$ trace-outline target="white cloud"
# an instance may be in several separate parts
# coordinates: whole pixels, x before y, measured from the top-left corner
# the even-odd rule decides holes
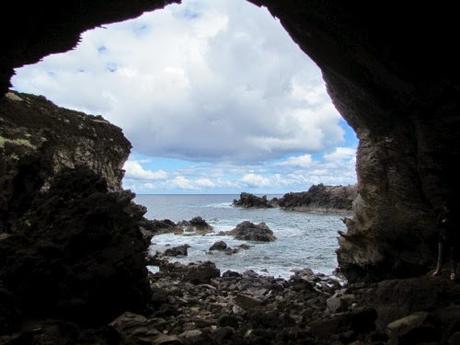
[[[140,163],[136,161],[127,160],[124,165],[125,174],[126,178],[134,179],[147,180],[159,180],[165,179],[169,176],[164,170],[153,171],[144,169]]]
[[[267,178],[261,175],[260,175],[252,173],[244,175],[241,179],[241,181],[250,187],[262,187],[267,186],[270,184],[270,180]]]
[[[287,158],[286,160],[279,163],[279,165],[284,166],[290,166],[307,168],[311,166],[313,162],[312,157],[310,154],[304,154],[304,155],[292,157]]]
[[[174,186],[180,189],[194,189],[198,188],[192,183],[192,181],[187,178],[183,176],[176,176],[171,182]]]
[[[347,160],[355,160],[356,154],[356,149],[349,147],[337,147],[333,152],[324,155],[325,160],[331,162],[335,162]]]
[[[273,18],[265,8],[259,8],[243,0],[184,0],[181,5],[171,5],[162,10],[145,14],[138,19],[86,32],[78,48],[65,54],[52,55],[37,65],[20,68],[12,82],[16,88],[23,91],[42,94],[61,105],[93,113],[101,113],[109,120],[122,127],[138,152],[149,155],[211,161],[224,160],[242,163],[255,162],[282,157],[299,152],[313,153],[332,148],[343,142],[343,130],[339,124],[340,116],[330,102],[319,70],[289,37],[278,21]]]
[[[195,185],[198,187],[207,188],[211,188],[216,186],[216,184],[209,179],[207,178],[200,178],[195,181]]]

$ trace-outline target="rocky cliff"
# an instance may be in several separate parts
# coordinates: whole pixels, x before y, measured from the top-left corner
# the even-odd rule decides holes
[[[145,258],[148,243],[140,233],[139,224],[146,209],[131,202],[135,195],[121,189],[122,167],[130,152],[130,144],[120,129],[112,125],[99,116],[92,116],[58,107],[41,97],[10,92],[0,100],[0,333],[14,332],[29,320],[51,318],[76,322],[86,326],[96,326],[105,324],[126,310],[144,312],[150,295]]]
[[[43,97],[9,92],[0,99],[0,230],[10,231],[15,221],[28,207],[35,194],[48,188],[53,177],[64,168],[72,168],[84,165],[106,180],[109,190],[121,191],[122,167],[129,154],[131,146],[120,129],[104,120],[101,116],[92,116],[58,107]]]

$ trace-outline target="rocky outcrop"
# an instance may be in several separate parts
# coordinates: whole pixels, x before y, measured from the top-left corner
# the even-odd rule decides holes
[[[203,235],[207,233],[213,232],[213,227],[206,222],[202,217],[198,216],[193,218],[189,221],[185,220],[182,221],[177,223],[177,226],[181,228],[183,231],[188,232],[194,232],[194,233]]]
[[[279,207],[285,210],[298,211],[351,211],[353,201],[357,195],[357,186],[326,186],[322,184],[312,185],[308,191],[295,193],[293,192],[285,194],[280,198],[273,198],[268,200],[266,196],[261,197],[248,193],[241,193],[240,198],[233,201],[233,206],[245,208],[268,208]]]
[[[30,203],[39,192],[48,188],[54,176],[65,168],[73,168],[77,166],[85,166],[105,179],[109,190],[121,191],[122,167],[129,154],[131,146],[119,128],[112,125],[99,116],[92,116],[58,107],[41,97],[10,92],[0,100],[0,231],[14,231],[13,225],[29,207]]]
[[[159,220],[153,219],[155,220],[150,220],[143,217],[139,223],[140,228],[143,235],[149,242],[153,236],[166,233],[181,232],[183,231],[179,228],[177,224],[172,221],[168,219]],[[146,207],[144,211],[147,211]]]
[[[24,319],[51,318],[72,321],[87,325],[102,325],[126,310],[142,312],[150,295],[144,256],[147,246],[139,230],[137,223],[143,214],[132,202],[134,195],[128,192],[109,192],[105,180],[87,168],[64,169],[55,176],[48,190],[37,197],[23,216],[17,221],[15,233],[0,241],[0,303],[4,302],[2,296],[9,296],[6,304],[0,305],[0,310],[5,307],[11,317],[10,323]]]
[[[264,223],[255,224],[248,221],[244,221],[236,226],[235,228],[225,233],[228,235],[232,235],[236,238],[234,239],[251,241],[268,242],[276,240],[272,230]]]
[[[266,195],[259,197],[253,194],[243,192],[242,194],[241,192],[239,199],[234,199],[233,202],[233,206],[245,208],[272,208],[273,206],[269,200],[268,200]]]
[[[291,193],[286,193],[283,197],[278,199],[278,204],[282,209],[299,211],[310,210],[352,210],[352,201],[356,198],[357,192],[357,186],[326,186],[322,184],[317,185],[312,185],[307,192]]]

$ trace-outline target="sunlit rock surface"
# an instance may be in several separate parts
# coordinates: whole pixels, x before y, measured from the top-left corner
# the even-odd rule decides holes
[[[106,179],[109,190],[121,190],[122,167],[129,154],[131,145],[119,128],[107,122],[100,116],[92,116],[58,107],[43,97],[9,92],[0,99],[0,231],[11,231],[15,221],[27,208],[36,193],[47,189],[53,177],[64,168],[73,168],[77,166],[85,166]]]

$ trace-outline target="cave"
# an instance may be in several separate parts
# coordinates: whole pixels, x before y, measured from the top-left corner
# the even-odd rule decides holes
[[[279,19],[292,38],[321,69],[329,93],[335,106],[358,135],[359,143],[357,158],[358,196],[353,205],[353,218],[347,222],[348,232],[342,236],[337,254],[341,270],[350,281],[377,281],[390,278],[406,278],[426,273],[433,267],[436,257],[437,235],[436,228],[437,214],[441,205],[447,205],[455,216],[459,211],[456,197],[460,190],[456,165],[460,157],[460,118],[458,107],[460,92],[459,79],[456,66],[459,60],[454,45],[456,41],[456,12],[453,4],[405,4],[393,2],[377,3],[360,1],[351,3],[310,0],[306,1],[250,0],[254,5],[267,7],[272,14]],[[1,57],[0,86],[2,94],[7,93],[14,68],[37,62],[43,56],[72,49],[78,41],[80,33],[96,26],[127,19],[166,5],[172,1],[71,1],[59,6],[46,0],[25,5],[19,2],[12,3],[8,11],[3,11],[1,24],[5,46]],[[30,181],[32,175],[39,180],[47,177],[24,171],[14,182],[31,195],[37,181]],[[41,159],[28,163],[43,174],[39,167]],[[28,205],[15,197],[12,204]],[[4,177],[7,168],[0,164]],[[4,178],[3,187],[11,182]]]

